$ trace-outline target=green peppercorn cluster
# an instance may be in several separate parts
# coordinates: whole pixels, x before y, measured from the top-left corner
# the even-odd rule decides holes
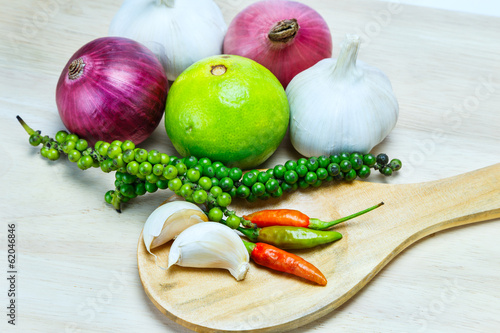
[[[221,221],[233,228],[239,227],[242,219],[227,209],[234,198],[241,198],[250,202],[280,197],[286,193],[310,187],[318,187],[325,183],[337,180],[351,181],[357,178],[365,179],[371,174],[371,170],[377,170],[385,176],[390,176],[401,168],[401,161],[397,159],[390,160],[386,154],[378,154],[342,153],[337,155],[303,158],[288,161],[266,170],[250,170],[244,173],[240,168],[226,166],[220,162],[192,156],[180,158],[162,153],[156,150],[149,151],[137,147],[130,140],[122,141],[117,140],[110,143],[99,141],[93,147],[89,147],[87,141],[64,131],[58,131],[54,140],[34,131],[20,120],[30,136],[29,141],[31,145],[36,146],[42,144],[41,155],[51,160],[57,160],[62,153],[67,154],[69,160],[76,163],[79,168],[83,170],[93,167],[99,167],[106,173],[115,171],[115,189],[105,193],[105,200],[119,211],[121,204],[147,193],[153,193],[160,189],[169,189],[186,200],[198,204],[206,204],[209,219],[217,222]]]

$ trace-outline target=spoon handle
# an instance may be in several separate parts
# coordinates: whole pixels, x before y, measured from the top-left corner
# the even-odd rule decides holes
[[[400,190],[407,196],[406,200],[412,202],[406,205],[401,205],[408,211],[400,212],[406,223],[407,232],[418,239],[435,232],[454,227],[472,223],[494,219],[500,217],[500,163],[481,169],[445,179],[417,184],[397,185],[391,186],[391,192],[396,193]]]

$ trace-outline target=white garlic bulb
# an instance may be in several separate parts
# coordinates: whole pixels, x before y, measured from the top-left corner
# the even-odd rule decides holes
[[[157,208],[151,213],[143,227],[143,240],[148,252],[154,255],[150,250],[154,248],[166,243],[179,235],[182,231],[195,224],[208,221],[208,217],[204,213],[198,206],[192,203],[184,201],[173,201],[162,205]]]
[[[287,87],[286,91],[290,106],[290,136],[292,144],[297,151],[306,157],[337,154],[341,152],[352,152],[367,153],[390,133],[396,124],[399,112],[398,103],[389,80],[383,72],[357,59],[360,40],[358,36],[348,35],[342,46],[338,59],[325,59],[295,76]]]
[[[223,42],[227,27],[221,11],[213,0],[125,0],[113,19],[109,28],[109,35],[130,38],[143,44],[151,50],[158,58],[165,69],[168,79],[173,81],[183,71],[193,63],[206,57],[221,54]]]
[[[249,268],[249,254],[243,242],[240,238],[231,228],[216,222],[207,222],[196,224],[183,231],[174,241],[170,249],[168,260],[168,268],[175,264],[181,266],[187,267],[208,268],[221,268],[226,269],[239,281],[244,279]]]

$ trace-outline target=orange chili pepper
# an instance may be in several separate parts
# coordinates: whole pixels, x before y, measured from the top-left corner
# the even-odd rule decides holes
[[[324,221],[314,218],[309,218],[308,216],[297,210],[287,209],[278,209],[262,210],[243,216],[244,219],[254,224],[258,227],[279,226],[290,226],[301,227],[319,230],[327,229],[335,225],[348,220],[364,214],[384,204],[382,201],[381,203],[346,217],[331,221]]]
[[[257,264],[279,271],[289,273],[316,283],[322,286],[327,285],[327,280],[320,270],[313,265],[302,258],[296,255],[277,248],[271,245],[264,243],[254,243],[243,241],[251,257]]]

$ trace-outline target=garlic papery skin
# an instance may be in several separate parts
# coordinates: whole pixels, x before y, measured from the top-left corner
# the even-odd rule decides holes
[[[193,63],[206,57],[221,54],[223,42],[227,27],[221,11],[213,0],[124,0],[121,7],[115,15],[110,25],[108,35],[126,37],[137,41],[145,45],[157,56],[164,68],[168,79],[172,81],[183,71]]]
[[[297,151],[306,157],[337,154],[343,152],[352,152],[367,153],[390,133],[396,124],[399,112],[399,106],[388,77],[380,70],[357,59],[360,40],[358,36],[348,35],[342,46],[338,59],[324,59],[308,69],[300,73],[291,81],[286,90],[290,106],[290,136],[292,144]]]
[[[150,250],[164,244],[178,236],[183,231],[187,228],[195,224],[208,221],[208,217],[204,213],[198,206],[192,203],[184,201],[173,201],[162,205],[157,208],[151,213],[143,227],[143,241],[148,252],[154,255]]]
[[[238,235],[230,228],[222,224],[215,222],[207,222],[194,225],[183,231],[174,241],[170,249],[168,260],[168,268],[175,264],[184,267],[209,268],[218,268],[227,269],[237,281],[243,280],[245,277],[249,268],[249,255],[244,244]]]

